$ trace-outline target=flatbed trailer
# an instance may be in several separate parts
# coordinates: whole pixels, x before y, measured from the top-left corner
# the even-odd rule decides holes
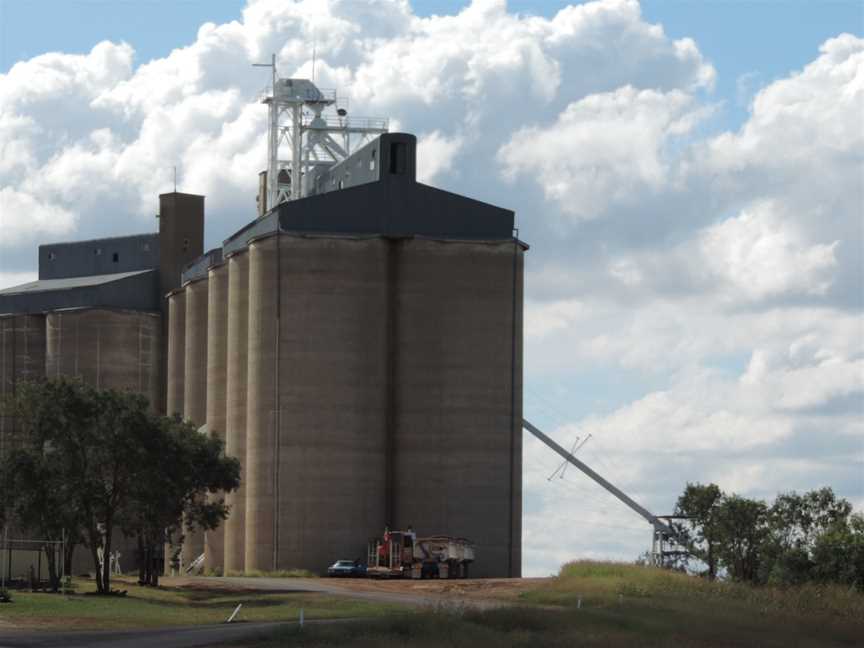
[[[467,578],[470,564],[474,559],[474,543],[464,538],[442,535],[419,537],[410,531],[386,531],[383,537],[371,539],[368,544],[367,569],[367,576],[373,578],[410,578],[414,579],[433,578]]]

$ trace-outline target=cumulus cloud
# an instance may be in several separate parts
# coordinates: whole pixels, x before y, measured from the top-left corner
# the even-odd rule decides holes
[[[540,183],[547,198],[556,202],[563,213],[582,219],[598,218],[616,205],[637,203],[646,192],[657,192],[672,184],[666,150],[671,140],[689,132],[698,121],[702,111],[693,111],[691,96],[678,89],[665,93],[625,86],[612,92],[593,94],[568,106],[551,126],[521,128],[497,153],[505,175],[511,181],[518,175],[526,175]]]
[[[432,183],[440,175],[450,170],[455,164],[463,148],[464,138],[458,135],[446,137],[438,130],[418,136],[417,167],[417,180],[426,183]]]
[[[735,295],[754,299],[793,291],[808,294],[824,294],[830,285],[836,262],[835,252],[840,240],[827,244],[809,245],[793,223],[784,223],[772,204],[762,203],[748,208],[738,216],[724,221],[707,229],[700,234],[699,250],[712,272],[735,288]]]

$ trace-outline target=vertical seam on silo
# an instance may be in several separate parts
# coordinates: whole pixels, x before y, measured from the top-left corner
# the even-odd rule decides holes
[[[395,515],[395,428],[397,419],[396,378],[397,364],[396,360],[398,328],[398,310],[397,306],[398,292],[398,239],[385,239],[387,246],[387,289],[386,338],[385,343],[387,380],[386,399],[385,460],[385,524],[392,526],[396,524]]]
[[[510,408],[511,412],[509,464],[509,514],[508,535],[509,539],[508,556],[508,576],[513,577],[513,547],[514,499],[514,469],[516,392],[516,316],[517,308],[516,304],[517,290],[517,250],[518,243],[514,236],[513,244],[511,316],[511,399]]]
[[[281,416],[280,403],[280,374],[281,314],[281,243],[280,226],[277,219],[275,254],[276,252],[276,323],[274,360],[275,364],[275,375],[274,379],[275,391],[274,465],[273,470],[274,488],[273,521],[273,571],[278,569],[279,511],[279,481]],[[302,541],[302,529],[300,536]]]

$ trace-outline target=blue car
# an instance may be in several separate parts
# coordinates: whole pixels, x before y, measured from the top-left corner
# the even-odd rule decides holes
[[[328,568],[327,572],[329,577],[361,577],[366,575],[366,566],[358,562],[347,560],[338,560]]]

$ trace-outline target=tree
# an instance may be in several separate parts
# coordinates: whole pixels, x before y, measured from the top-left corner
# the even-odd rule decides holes
[[[838,498],[828,486],[800,495],[794,492],[780,494],[769,508],[765,502],[723,493],[716,485],[688,484],[676,506],[676,514],[688,517],[685,529],[695,556],[708,564],[708,575],[712,577],[722,571],[733,579],[758,583],[795,584],[814,580],[847,584],[864,589],[864,516],[852,513],[852,506],[846,499]]]
[[[26,431],[26,442],[16,457],[14,477],[5,499],[20,524],[35,524],[40,520],[70,526],[81,533],[95,563],[97,590],[100,594],[110,593],[110,555],[116,530],[138,535],[142,561],[146,566],[141,579],[155,584],[159,580],[154,568],[156,549],[161,545],[166,530],[176,526],[183,512],[192,523],[210,529],[218,525],[228,513],[222,501],[202,502],[204,493],[235,490],[239,483],[239,463],[223,456],[221,443],[198,434],[194,427],[177,419],[153,416],[144,397],[126,392],[96,390],[76,380],[62,378],[23,386],[15,397],[15,411]],[[39,506],[49,507],[39,515]],[[105,559],[99,563],[100,548]]]
[[[814,566],[813,575],[816,580],[839,583],[853,587],[864,593],[864,515],[855,512],[846,520],[833,524],[816,538],[812,553]]]
[[[683,494],[679,498],[676,504],[675,515],[687,517],[684,527],[685,534],[690,541],[691,550],[707,565],[707,577],[712,580],[717,576],[719,532],[717,524],[717,514],[724,495],[718,486],[714,484],[705,485],[688,483]]]
[[[81,543],[80,514],[63,473],[63,461],[52,440],[53,431],[61,428],[72,429],[85,425],[93,413],[91,405],[72,384],[64,381],[23,383],[18,386],[15,399],[4,402],[2,407],[5,414],[15,417],[20,432],[16,444],[0,462],[0,490],[4,500],[0,508],[5,509],[9,522],[14,523],[19,530],[43,540],[56,541],[65,540],[63,560],[66,574],[70,573],[72,555],[76,546]],[[44,548],[51,587],[56,591],[59,585],[59,571],[53,548],[46,544]]]
[[[818,541],[826,533],[844,527],[852,511],[851,505],[847,500],[837,498],[831,488],[827,487],[800,495],[794,492],[780,494],[770,509],[770,538],[765,552],[764,581],[785,584],[801,583],[812,579],[815,565],[813,552]]]
[[[716,514],[716,520],[719,542],[719,559],[731,578],[742,581],[756,582],[758,577],[765,544],[769,529],[768,508],[764,502],[732,495],[723,497]]]
[[[149,585],[158,585],[160,555],[165,542],[180,531],[181,519],[189,526],[198,526],[205,530],[215,529],[227,517],[228,509],[223,499],[200,497],[204,493],[230,492],[239,486],[240,465],[236,459],[223,456],[223,445],[218,439],[200,434],[193,425],[178,418],[157,417],[153,421],[153,431],[145,447],[146,461],[150,462],[154,473],[159,475],[159,480],[139,481],[133,488],[123,524],[124,531],[129,535],[137,535],[139,548],[139,583]]]

